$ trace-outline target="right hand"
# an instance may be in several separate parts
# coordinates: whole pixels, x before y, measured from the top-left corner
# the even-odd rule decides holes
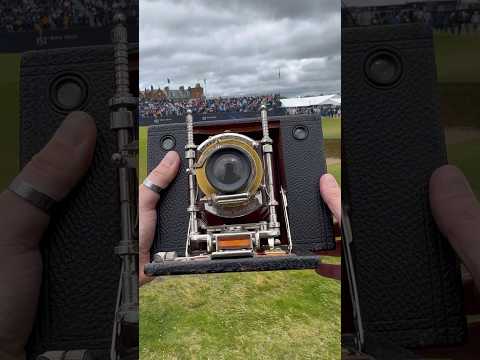
[[[476,286],[480,291],[480,206],[467,180],[461,171],[457,168],[451,165],[445,165],[435,170],[430,179],[430,203],[434,218],[440,230],[446,237],[464,264],[471,273]]]

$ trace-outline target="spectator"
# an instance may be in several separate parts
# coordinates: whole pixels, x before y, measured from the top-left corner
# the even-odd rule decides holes
[[[140,96],[139,105],[139,109],[140,117],[145,118],[150,118],[154,119],[167,118],[173,116],[184,116],[187,110],[191,109],[193,113],[204,114],[222,112],[258,112],[263,101],[269,110],[275,109],[279,109],[281,106],[279,95],[251,96],[229,97],[201,98],[197,98],[186,100],[178,100],[165,98],[157,99],[152,99],[143,91]]]
[[[454,6],[440,2],[430,2],[427,6],[421,6],[408,4],[404,5],[381,6],[373,7],[350,7],[348,11],[342,14],[344,22],[347,26],[358,26],[387,25],[418,22],[430,24],[436,29],[449,32],[452,34],[459,34],[477,31],[480,26],[480,3],[463,6]]]
[[[31,31],[35,31],[41,34],[44,30],[69,29],[88,26],[89,27],[102,27],[111,25],[115,10],[122,7],[128,19],[136,19],[137,14],[138,0],[79,0],[75,1],[67,0],[51,0],[48,7],[40,5],[39,2],[32,0],[20,0],[12,7],[12,2],[5,0],[0,0],[0,31],[16,32]]]
[[[478,31],[478,29],[480,25],[480,15],[479,11],[475,11],[472,16],[471,19],[472,29],[474,32]]]

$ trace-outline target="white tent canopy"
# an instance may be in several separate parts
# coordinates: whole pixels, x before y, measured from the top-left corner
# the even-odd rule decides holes
[[[335,93],[330,95],[326,95],[310,97],[297,98],[293,98],[281,99],[282,107],[288,107],[286,108],[295,107],[303,107],[323,105],[341,105],[341,97]]]

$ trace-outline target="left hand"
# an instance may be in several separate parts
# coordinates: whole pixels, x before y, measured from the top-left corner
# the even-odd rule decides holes
[[[49,215],[9,190],[5,190],[0,195],[0,272],[0,360],[16,360],[25,359],[25,346],[33,325],[40,289],[42,273],[42,261],[39,244],[44,232],[47,228],[50,219]],[[34,186],[36,190],[46,194],[57,201],[62,200],[88,170],[94,153],[96,138],[96,128],[94,120],[86,113],[77,111],[68,115],[47,145],[24,167],[18,177]]]

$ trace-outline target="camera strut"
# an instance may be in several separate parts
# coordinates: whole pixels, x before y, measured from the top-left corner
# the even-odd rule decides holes
[[[280,228],[280,224],[277,219],[276,208],[279,204],[275,199],[275,195],[273,179],[273,164],[272,166],[273,140],[269,135],[269,131],[267,115],[267,108],[265,104],[261,104],[261,116],[263,137],[261,141],[262,145],[262,151],[266,168],[264,175],[265,177],[265,184],[267,188],[269,212],[269,225],[268,223],[269,230],[277,230]],[[268,238],[270,248],[273,249],[275,238]]]
[[[114,27],[112,31],[112,39],[114,46],[115,78],[116,91],[109,103],[111,111],[111,129],[117,132],[118,152],[112,155],[112,162],[117,166],[120,195],[121,237],[119,244],[115,248],[115,253],[121,257],[122,261],[112,336],[110,359],[115,360],[130,358],[138,358],[138,235],[138,221],[137,204],[138,200],[137,185],[138,181],[136,172],[138,148],[138,143],[135,139],[134,131],[136,127],[132,111],[137,105],[137,98],[132,95],[129,88],[128,55],[128,44],[126,22],[126,18],[123,13],[117,12],[114,17]]]

